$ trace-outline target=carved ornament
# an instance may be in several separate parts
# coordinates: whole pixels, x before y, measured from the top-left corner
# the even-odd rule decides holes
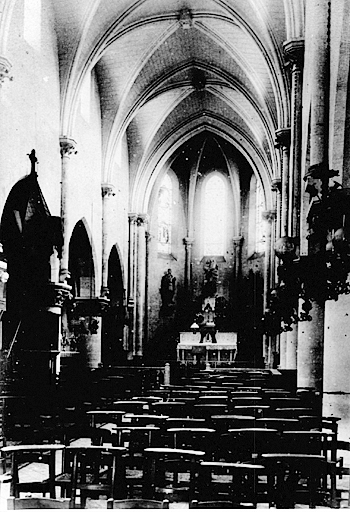
[[[13,76],[10,75],[10,72],[12,65],[9,60],[4,57],[0,56],[0,87],[1,87],[5,80],[6,79],[7,79],[11,81],[13,80]]]
[[[262,216],[263,220],[268,221],[266,222],[272,223],[276,218],[276,211],[274,210],[269,210],[262,212]]]
[[[61,156],[64,157],[68,157],[72,155],[73,154],[77,154],[77,152],[76,148],[77,144],[75,140],[66,136],[62,136],[61,138],[60,136],[60,148]]]
[[[193,23],[192,14],[190,10],[185,8],[180,11],[179,18],[179,23],[182,29],[187,30],[193,27]]]
[[[275,147],[277,148],[281,148],[286,147],[284,148],[289,148],[291,141],[291,128],[289,127],[285,127],[279,129],[275,131],[275,138],[276,136],[275,143]]]
[[[106,183],[104,183],[101,185],[101,189],[102,197],[108,197],[115,196],[115,189],[114,185]]]
[[[297,39],[292,39],[283,43],[283,49],[286,61],[290,63],[297,66],[299,69],[302,68],[304,59],[304,54],[305,42],[303,38],[295,38]]]
[[[47,284],[47,286],[44,300],[45,302],[45,309],[53,313],[59,314],[61,313],[61,309],[65,302],[72,298],[71,291],[72,287],[62,282],[57,283],[51,282]]]

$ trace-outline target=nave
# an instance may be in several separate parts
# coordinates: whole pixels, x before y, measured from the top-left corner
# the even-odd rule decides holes
[[[338,437],[337,418],[322,417],[319,399],[313,392],[297,392],[293,375],[278,370],[238,368],[201,370],[184,367],[171,375],[169,365],[163,369],[146,367],[130,370],[121,380],[122,368],[91,370],[90,402],[82,395],[67,395],[66,383],[61,383],[64,401],[51,401],[51,410],[37,407],[37,430],[14,423],[10,431],[22,430],[15,435],[9,435],[2,450],[1,502],[9,508],[27,506],[16,498],[48,496],[60,501],[54,503],[59,508],[108,508],[114,501],[117,508],[145,508],[146,500],[152,500],[151,507],[192,508],[341,508],[349,507],[349,444]],[[120,383],[130,383],[123,388]]]

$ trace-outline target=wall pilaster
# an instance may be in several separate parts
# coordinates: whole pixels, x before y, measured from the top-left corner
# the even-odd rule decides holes
[[[281,216],[280,227],[280,236],[283,237],[288,235],[288,221],[289,199],[289,162],[290,140],[291,129],[289,127],[285,127],[275,131],[276,141],[275,146],[281,150],[282,154],[282,164],[281,195],[280,218]]]
[[[66,282],[70,275],[68,268],[69,258],[69,236],[68,238],[71,208],[70,199],[71,185],[70,187],[71,156],[77,153],[76,147],[77,145],[75,141],[71,138],[64,136],[60,138],[61,164],[61,214],[63,238],[63,244],[60,271],[60,282]]]
[[[108,239],[110,216],[110,207],[111,198],[115,196],[114,186],[110,184],[104,183],[101,185],[102,203],[102,270],[101,297],[108,297],[109,290],[108,289],[108,257],[109,259],[108,248],[109,248]]]

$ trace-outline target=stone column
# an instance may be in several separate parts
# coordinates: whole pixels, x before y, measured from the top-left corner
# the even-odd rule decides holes
[[[275,241],[279,239],[281,236],[281,216],[282,198],[281,194],[282,190],[282,179],[280,178],[276,178],[272,180],[271,190],[275,193],[275,206],[276,212],[275,235]]]
[[[297,373],[297,387],[300,389],[313,389],[322,393],[323,365],[324,322],[324,304],[313,301],[311,313],[312,321],[308,321],[300,323],[298,331]]]
[[[108,287],[108,264],[109,254],[108,250],[109,246],[108,243],[109,221],[110,214],[109,209],[110,198],[115,196],[114,187],[113,185],[105,183],[101,184],[102,202],[102,267],[101,290],[101,297],[108,297],[109,292]]]
[[[185,237],[184,239],[185,251],[185,266],[184,285],[185,291],[190,292],[188,293],[192,294],[192,248],[194,240],[194,239],[189,237]]]
[[[148,342],[149,330],[149,249],[150,243],[152,236],[149,231],[146,231],[145,236],[146,251],[145,270],[145,315],[144,326],[145,324],[144,331],[144,339]]]
[[[241,270],[241,255],[243,239],[241,236],[236,236],[238,237],[233,237],[234,262],[234,270],[235,282],[237,285],[237,282],[240,276]]]
[[[70,213],[70,209],[71,207],[69,193],[70,195],[70,166],[71,162],[70,159],[71,155],[76,154],[76,143],[72,138],[64,137],[60,137],[61,159],[62,163],[61,170],[62,168],[61,179],[61,214],[63,237],[63,242],[62,255],[60,269],[60,282],[66,282],[70,275],[68,268],[69,258],[69,239],[68,235],[69,231]]]
[[[298,339],[298,331],[299,329],[298,324],[292,324],[292,331],[287,331],[286,344],[286,350],[285,369],[297,369],[297,361]]]
[[[281,128],[275,132],[276,140],[275,147],[281,151],[281,179],[275,186],[277,189],[277,198],[276,202],[277,214],[277,221],[276,240],[283,236],[287,236],[288,230],[288,219],[289,197],[289,160],[290,138],[290,128]],[[281,332],[279,339],[279,364],[280,368],[285,368],[286,362],[287,332]]]
[[[137,250],[137,219],[138,217],[136,213],[129,213],[129,244],[128,248],[129,252],[128,257],[128,265],[129,269],[128,274],[128,301],[127,305],[128,311],[128,339],[127,346],[125,348],[128,353],[128,359],[132,359],[135,351],[134,343],[135,345],[136,319],[135,311],[136,289],[136,272]]]
[[[286,361],[287,341],[287,332],[282,332],[280,335],[279,353],[280,359],[279,366],[282,370],[286,368]]]
[[[273,224],[276,218],[276,212],[272,210],[267,211],[263,212],[263,218],[267,223],[265,246],[265,254],[264,277],[264,292],[263,303],[264,311],[266,310],[267,306],[268,295],[270,287],[271,281],[271,257],[272,249],[271,245],[272,237]],[[263,352],[266,366],[272,365],[272,355],[271,338],[265,335],[264,338],[264,347]]]
[[[145,300],[146,278],[146,226],[148,222],[148,214],[139,214],[137,218],[137,254],[136,263],[137,261],[136,270],[136,323],[134,356],[138,358],[142,358],[143,354],[144,331],[145,323]]]
[[[282,153],[282,172],[281,195],[281,223],[280,234],[282,237],[288,235],[288,219],[289,197],[289,160],[290,138],[291,131],[289,127],[279,129],[275,131],[276,139],[276,147],[281,149]]]
[[[306,5],[306,37],[305,52],[310,57],[309,61],[308,78],[310,86],[311,107],[310,112],[310,168],[321,168],[327,170],[316,183],[322,197],[324,189],[328,186],[328,169],[329,165],[328,159],[329,87],[329,0],[309,0]],[[312,388],[321,393],[323,386],[324,317],[325,307],[324,299],[321,293],[318,297],[314,289],[315,296],[311,302],[312,307],[310,314],[313,319],[309,322],[304,322],[300,325],[298,337],[297,376],[297,385],[300,389],[304,387]],[[319,240],[314,245],[309,239],[309,255],[322,256],[320,252],[325,250],[326,235],[323,240]],[[320,177],[311,173],[311,179]],[[322,267],[320,268],[321,280],[323,277]]]
[[[290,161],[289,170],[290,174],[289,187],[289,215],[290,235],[294,238],[297,249],[297,253],[299,253],[300,239],[300,212],[301,206],[300,202],[301,194],[301,165],[302,113],[302,73],[304,57],[304,39],[292,39],[284,43],[283,47],[286,60],[291,64],[291,140]]]
[[[339,439],[348,439],[350,430],[350,380],[349,376],[350,360],[350,348],[349,344],[350,332],[350,318],[349,314],[350,296],[344,294],[339,296],[338,301],[330,300],[326,302],[325,315],[324,363],[323,381],[323,416],[331,416],[340,417],[339,428]]]

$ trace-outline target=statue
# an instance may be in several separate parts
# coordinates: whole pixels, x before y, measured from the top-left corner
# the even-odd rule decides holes
[[[162,307],[172,307],[174,304],[174,299],[176,279],[172,274],[171,269],[168,269],[163,276],[161,280],[161,285],[160,292],[162,300]]]
[[[204,267],[205,278],[203,290],[203,294],[204,298],[209,297],[215,297],[217,290],[217,283],[219,274],[218,270],[218,266],[215,259],[207,260],[207,261]]]

